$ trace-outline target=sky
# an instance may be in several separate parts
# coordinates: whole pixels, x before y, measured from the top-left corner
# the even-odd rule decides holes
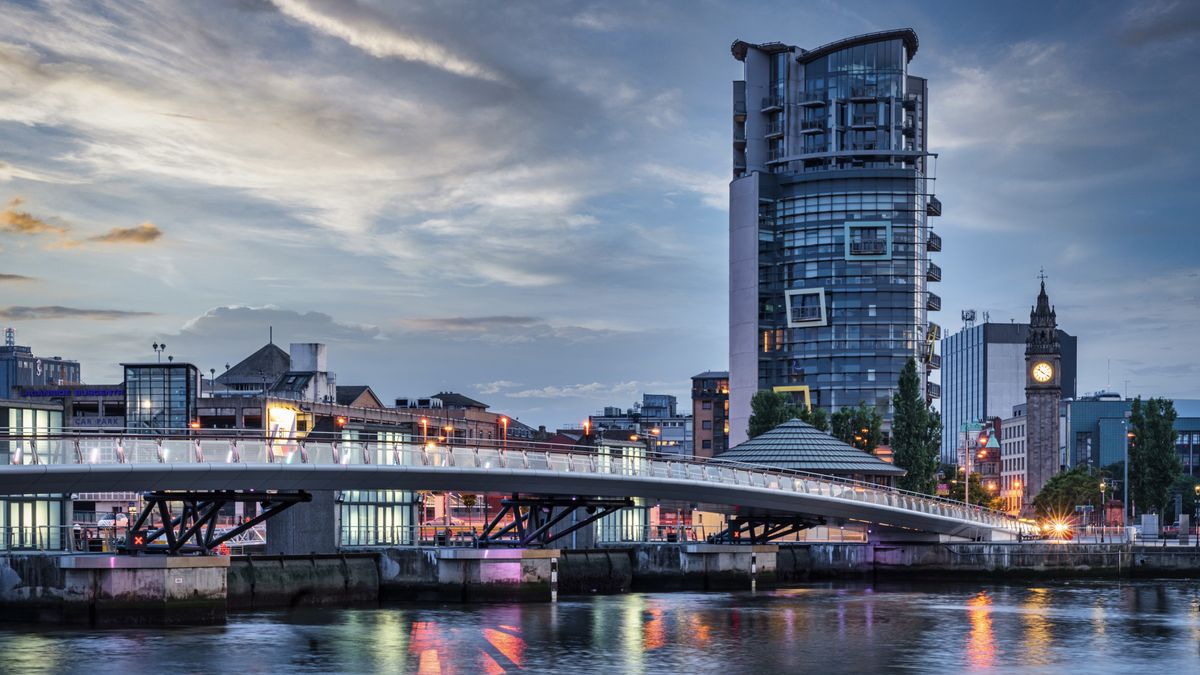
[[[727,188],[731,175],[731,84],[742,72],[728,50],[734,39],[815,47],[847,36],[909,25],[921,40],[909,72],[930,80],[930,149],[937,153],[937,192],[945,214],[933,224],[943,240],[940,324],[953,333],[962,309],[987,310],[992,321],[1027,320],[1042,268],[1062,328],[1080,337],[1080,392],[1110,388],[1134,395],[1200,398],[1200,201],[1196,112],[1200,104],[1200,4],[1193,2],[456,2],[277,0],[38,2],[0,0],[0,322],[39,355],[78,359],[87,383],[120,381],[119,362],[153,360],[156,340],[175,358],[218,373],[267,342],[325,342],[340,384],[368,384],[385,400],[452,390],[477,398],[531,425],[574,425],[606,405],[630,406],[644,391],[688,397],[692,374],[727,368]]]

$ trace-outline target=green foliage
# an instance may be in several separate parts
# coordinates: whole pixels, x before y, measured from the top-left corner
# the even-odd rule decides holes
[[[870,454],[874,454],[875,449],[882,441],[882,417],[874,406],[869,406],[861,400],[859,405],[854,408],[844,408],[834,413],[831,418],[831,434],[840,440]]]
[[[1180,474],[1172,485],[1171,489],[1172,501],[1176,493],[1182,496],[1182,508],[1184,513],[1194,517],[1196,512],[1197,498],[1197,487],[1200,487],[1200,480],[1187,474]]]
[[[999,509],[1002,505],[1002,501],[999,496],[988,490],[983,486],[980,473],[972,472],[969,479],[970,485],[969,495],[970,503],[993,509]],[[961,475],[957,467],[950,467],[947,475],[952,477],[947,480],[949,490],[947,498],[961,502],[965,500],[967,490],[963,480],[956,477]]]
[[[1073,469],[1059,473],[1050,478],[1034,498],[1033,505],[1038,516],[1042,518],[1053,516],[1065,516],[1073,514],[1077,505],[1091,505],[1098,510],[1102,506],[1100,486],[1105,480],[1101,475],[1084,466],[1078,466]]]
[[[896,465],[906,470],[907,474],[898,480],[898,486],[903,489],[933,495],[936,489],[936,477],[941,429],[940,414],[930,409],[922,390],[915,359],[910,358],[901,372],[898,388],[893,397],[893,412],[892,446]]]
[[[1153,397],[1144,402],[1138,396],[1132,405],[1129,429],[1133,435],[1129,440],[1129,449],[1131,496],[1141,512],[1162,514],[1173,501],[1172,486],[1183,469],[1175,448],[1175,432],[1173,426],[1177,415],[1172,401]]]
[[[768,390],[761,390],[754,395],[751,401],[751,414],[748,431],[748,438],[754,438],[794,418],[800,419],[825,432],[829,431],[829,419],[827,411],[817,407],[809,411],[805,406],[792,404],[786,395]]]

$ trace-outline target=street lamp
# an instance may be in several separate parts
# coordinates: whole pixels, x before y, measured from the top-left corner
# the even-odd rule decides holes
[[[507,450],[507,435],[509,420],[506,416],[500,416],[499,421],[503,430],[503,448]]]
[[[446,443],[448,446],[453,444],[453,438],[452,433],[454,429],[453,425],[447,423],[443,428],[445,433]]]
[[[156,352],[157,362],[161,364],[161,355],[166,347],[165,343],[158,343],[156,340],[152,345],[152,349]]]
[[[1106,517],[1106,511],[1105,507],[1106,503],[1105,498],[1105,493],[1108,486],[1103,480],[1100,484],[1100,493],[1101,497],[1100,504],[1100,542],[1104,544],[1104,532]]]
[[[428,419],[424,417],[419,419],[419,423],[422,429],[422,443],[423,445],[427,443]]]

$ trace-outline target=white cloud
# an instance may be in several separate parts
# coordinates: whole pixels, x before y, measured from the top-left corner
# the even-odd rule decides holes
[[[507,380],[498,380],[493,382],[474,384],[473,386],[477,392],[483,395],[490,395],[498,393],[504,390],[521,386],[520,383]]]
[[[382,17],[351,1],[335,3],[309,2],[302,0],[270,0],[286,15],[324,33],[342,40],[378,58],[393,57],[426,64],[461,76],[500,82],[504,79],[488,67],[461,57],[448,48],[434,42],[410,36],[389,25]]]

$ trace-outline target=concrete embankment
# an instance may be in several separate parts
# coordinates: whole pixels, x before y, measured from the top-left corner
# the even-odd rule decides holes
[[[752,579],[759,588],[830,578],[959,580],[1060,578],[1200,577],[1200,549],[1103,544],[906,542],[901,543],[765,545],[649,544],[594,550],[444,549],[395,549],[339,555],[200,557],[28,554],[0,555],[0,620],[103,625],[223,623],[227,610],[283,608],[329,605],[374,605],[382,601],[547,602],[554,587],[562,595],[605,594],[644,591],[750,589]]]

